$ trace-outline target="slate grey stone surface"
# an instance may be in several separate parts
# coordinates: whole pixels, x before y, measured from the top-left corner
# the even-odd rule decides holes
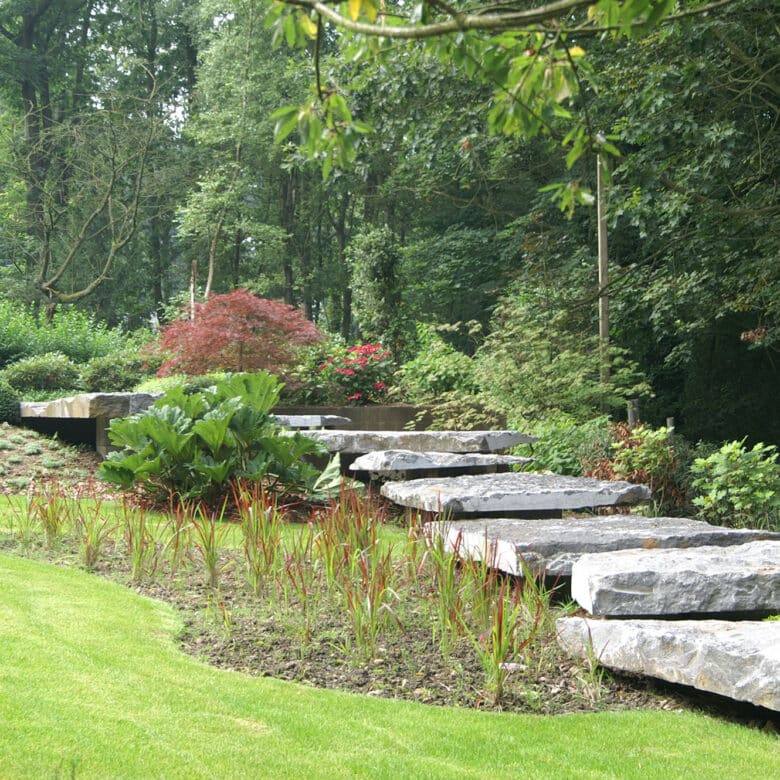
[[[600,506],[637,503],[650,499],[650,490],[645,486],[619,481],[605,481],[582,477],[568,477],[549,474],[518,473],[464,476],[449,478],[411,480],[402,482],[389,482],[381,487],[381,494],[400,505],[432,512],[449,512],[460,514],[542,511],[593,508]]]
[[[374,479],[381,477],[396,479],[412,478],[422,472],[437,472],[439,476],[468,469],[472,473],[493,473],[498,469],[507,470],[512,466],[526,464],[534,460],[526,457],[486,453],[478,453],[416,452],[409,450],[382,450],[370,452],[357,458],[349,467],[351,471],[367,472]]]
[[[764,539],[780,540],[780,534],[742,529],[725,528],[686,518],[654,517],[627,514],[578,518],[548,519],[500,518],[430,522],[425,526],[429,534],[445,534],[448,549],[453,550],[457,547],[461,555],[488,561],[496,568],[509,574],[522,575],[524,563],[533,573],[545,573],[551,576],[570,576],[574,563],[587,553],[603,553],[625,549],[686,548],[739,545]]]
[[[558,642],[565,651],[585,659],[591,651],[603,666],[617,670],[641,674],[694,687],[780,712],[780,621],[666,620],[615,620],[572,617],[557,620]]]
[[[688,549],[625,550],[617,552],[584,555],[573,565],[571,586],[573,598],[592,615],[628,616],[681,615],[693,613],[709,613],[780,612],[780,541],[765,540],[729,547],[703,547]]]
[[[45,402],[25,402],[21,404],[21,416],[35,418],[43,417],[72,419],[105,418],[109,419],[128,416],[145,410],[158,398],[160,394],[136,393],[86,393]]]
[[[378,450],[399,449],[419,452],[434,451],[460,453],[479,452],[483,453],[500,451],[521,444],[533,442],[536,438],[527,434],[513,431],[371,431],[349,430],[327,430],[325,431],[302,431],[302,433],[323,443],[330,452],[342,452],[346,454],[363,454]]]

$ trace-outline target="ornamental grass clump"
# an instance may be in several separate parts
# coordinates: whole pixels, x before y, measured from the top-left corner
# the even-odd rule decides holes
[[[393,565],[393,549],[392,545],[382,552],[377,547],[354,551],[351,557],[350,566],[344,570],[348,573],[343,579],[344,599],[352,626],[355,644],[365,659],[372,658],[376,652],[378,636],[387,618],[392,618],[399,628],[403,628],[400,618],[391,603],[400,601],[400,596],[392,586],[395,572]]]
[[[283,515],[279,512],[275,499],[257,486],[249,487],[242,485],[236,487],[235,500],[241,528],[246,580],[252,593],[259,596],[263,591],[267,582],[272,579],[279,567],[281,557]]]
[[[132,582],[137,583],[148,577],[153,577],[157,569],[159,562],[156,540],[147,513],[143,507],[132,507],[127,502],[123,502],[121,509],[122,516],[120,525],[122,529],[126,553],[130,563],[131,577]]]
[[[461,542],[460,534],[454,546],[454,553],[448,550],[444,533],[430,533],[428,539],[428,547],[426,558],[430,566],[430,574],[433,587],[433,610],[435,618],[433,624],[434,640],[438,632],[438,641],[443,656],[449,655],[456,640],[464,634],[466,628],[464,610],[464,604],[458,552]]]
[[[206,512],[202,506],[197,506],[190,513],[194,551],[201,561],[204,567],[208,586],[214,591],[218,590],[220,581],[220,575],[230,564],[230,560],[222,561],[222,552],[225,547],[230,526],[224,522],[224,505],[219,516]]]
[[[86,569],[94,569],[107,543],[112,537],[117,525],[103,509],[102,503],[99,499],[92,502],[77,501],[73,517],[73,532],[77,541],[82,562]]]
[[[55,482],[49,481],[43,483],[38,491],[30,497],[28,510],[34,518],[34,523],[42,528],[46,545],[49,549],[53,549],[59,545],[66,529],[71,523],[73,519],[73,502]]]

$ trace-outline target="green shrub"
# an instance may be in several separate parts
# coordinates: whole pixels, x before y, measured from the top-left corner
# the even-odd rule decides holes
[[[177,387],[182,388],[188,393],[199,390],[203,390],[229,378],[231,374],[224,372],[214,372],[206,374],[193,376],[183,374],[175,374],[163,377],[149,377],[134,387],[134,392],[145,393],[163,393]]]
[[[97,357],[90,360],[83,369],[80,378],[80,387],[87,392],[119,392],[132,390],[136,385],[152,374],[155,369],[149,366],[149,360],[137,354],[123,352]]]
[[[641,425],[631,429],[625,428],[626,435],[620,436],[614,444],[615,454],[613,459],[615,475],[620,478],[647,484],[659,505],[664,505],[670,501],[674,490],[673,475],[676,470],[676,457],[671,438],[671,431],[665,427],[655,429]]]
[[[0,422],[17,423],[20,417],[20,410],[19,397],[16,391],[7,382],[0,380]]]
[[[6,367],[3,373],[3,377],[7,383],[20,392],[42,390],[46,391],[64,389],[72,390],[78,387],[79,369],[68,357],[61,353],[47,353],[22,359]]]
[[[422,323],[417,323],[417,337],[418,345],[415,357],[403,364],[396,375],[395,380],[399,388],[399,393],[412,402],[427,402],[451,391],[473,392],[476,388],[473,361],[465,354],[457,350],[446,342],[436,331],[434,326]]]
[[[341,389],[341,401],[358,405],[381,402],[386,396],[394,369],[391,353],[380,344],[362,344],[344,348],[337,348],[318,368],[325,382],[335,385]]]
[[[14,301],[0,300],[0,368],[26,357],[54,352],[62,353],[77,363],[85,363],[92,358],[123,350],[129,338],[119,328],[111,329],[97,321],[90,315],[74,308],[60,309],[51,323],[45,321],[31,308],[20,306]],[[148,332],[131,338],[143,343],[149,340]]]
[[[780,467],[776,445],[757,443],[750,449],[746,449],[744,440],[724,443],[718,451],[707,457],[695,459],[691,469],[693,475],[692,486],[699,493],[692,501],[698,508],[701,519],[729,526],[764,528],[780,531]]]
[[[538,439],[535,443],[516,448],[517,454],[534,457],[534,462],[527,467],[534,471],[550,471],[557,474],[576,476],[582,475],[583,467],[609,456],[611,447],[608,416],[601,416],[585,422],[581,422],[569,416],[563,416],[541,421],[533,426],[530,431]]]
[[[0,300],[0,367],[5,366],[22,358],[32,353],[31,334],[35,332],[36,326],[35,320],[27,310],[16,303],[8,300]]]
[[[302,460],[303,456],[322,452],[321,446],[301,434],[279,435],[279,427],[269,413],[278,400],[280,385],[276,377],[260,371],[256,374],[236,374],[205,390],[189,393],[181,386],[170,389],[144,413],[112,422],[109,433],[112,443],[123,450],[111,453],[99,470],[99,476],[126,489],[136,484],[157,497],[201,500],[212,504],[229,494],[231,483],[236,480],[264,481],[288,490],[304,491],[319,475],[316,469]]]
[[[51,324],[38,319],[34,343],[34,354],[42,354],[56,352],[64,354],[76,363],[85,363],[93,358],[121,351],[127,346],[128,336],[119,328],[112,329],[96,321],[93,316],[77,309],[68,308],[59,310]],[[144,338],[148,340],[148,332]]]

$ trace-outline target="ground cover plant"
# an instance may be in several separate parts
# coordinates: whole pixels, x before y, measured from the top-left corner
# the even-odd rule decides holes
[[[79,484],[85,485],[92,479],[100,458],[94,452],[77,449],[54,438],[44,436],[32,430],[15,426],[7,422],[0,422],[0,493],[11,494],[24,493],[37,482],[44,482],[56,478],[71,489],[76,489]]]

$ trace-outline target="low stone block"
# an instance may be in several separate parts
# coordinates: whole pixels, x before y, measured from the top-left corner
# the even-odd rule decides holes
[[[645,486],[619,481],[605,481],[589,478],[518,472],[506,474],[465,476],[437,479],[421,479],[402,482],[389,482],[381,487],[381,494],[400,505],[431,512],[449,512],[456,515],[469,514],[493,514],[541,511],[557,511],[623,504],[633,504],[650,499],[650,490]]]
[[[21,404],[21,416],[35,418],[96,419],[100,418],[111,419],[118,417],[125,417],[145,410],[158,398],[160,394],[138,393],[86,393],[45,402],[25,402]]]
[[[557,624],[559,645],[566,651],[581,658],[594,657],[606,668],[641,674],[685,685],[774,710],[780,712],[780,621],[759,621],[687,620],[675,621],[653,620],[601,620],[574,617],[558,619]]]
[[[349,418],[338,415],[294,415],[276,414],[273,415],[278,423],[285,427],[293,429],[330,429],[341,428],[352,423]]]
[[[430,522],[425,527],[430,535],[444,534],[447,548],[464,556],[488,562],[497,569],[513,575],[522,575],[524,565],[533,573],[554,576],[571,576],[574,564],[587,553],[605,553],[616,550],[635,549],[694,548],[702,546],[717,546],[728,547],[766,539],[780,540],[780,534],[754,530],[725,528],[686,518],[648,517],[630,514],[561,519],[501,518]]]
[[[348,430],[328,430],[326,431],[302,431],[302,433],[323,443],[330,452],[340,452],[346,454],[364,454],[372,451],[393,449],[420,452],[433,451],[459,453],[480,452],[484,453],[500,451],[522,444],[533,442],[536,438],[527,434],[511,431],[370,431]]]
[[[371,479],[407,479],[424,476],[456,475],[466,473],[495,473],[509,470],[511,466],[527,464],[534,459],[518,456],[475,453],[417,452],[409,450],[383,450],[370,452],[357,458],[349,467],[351,471],[368,473]]]
[[[780,612],[780,541],[754,541],[734,547],[702,547],[690,549],[625,550],[618,552],[583,555],[572,567],[572,595],[584,609],[594,615],[625,616],[682,615],[694,613],[711,613]]]

